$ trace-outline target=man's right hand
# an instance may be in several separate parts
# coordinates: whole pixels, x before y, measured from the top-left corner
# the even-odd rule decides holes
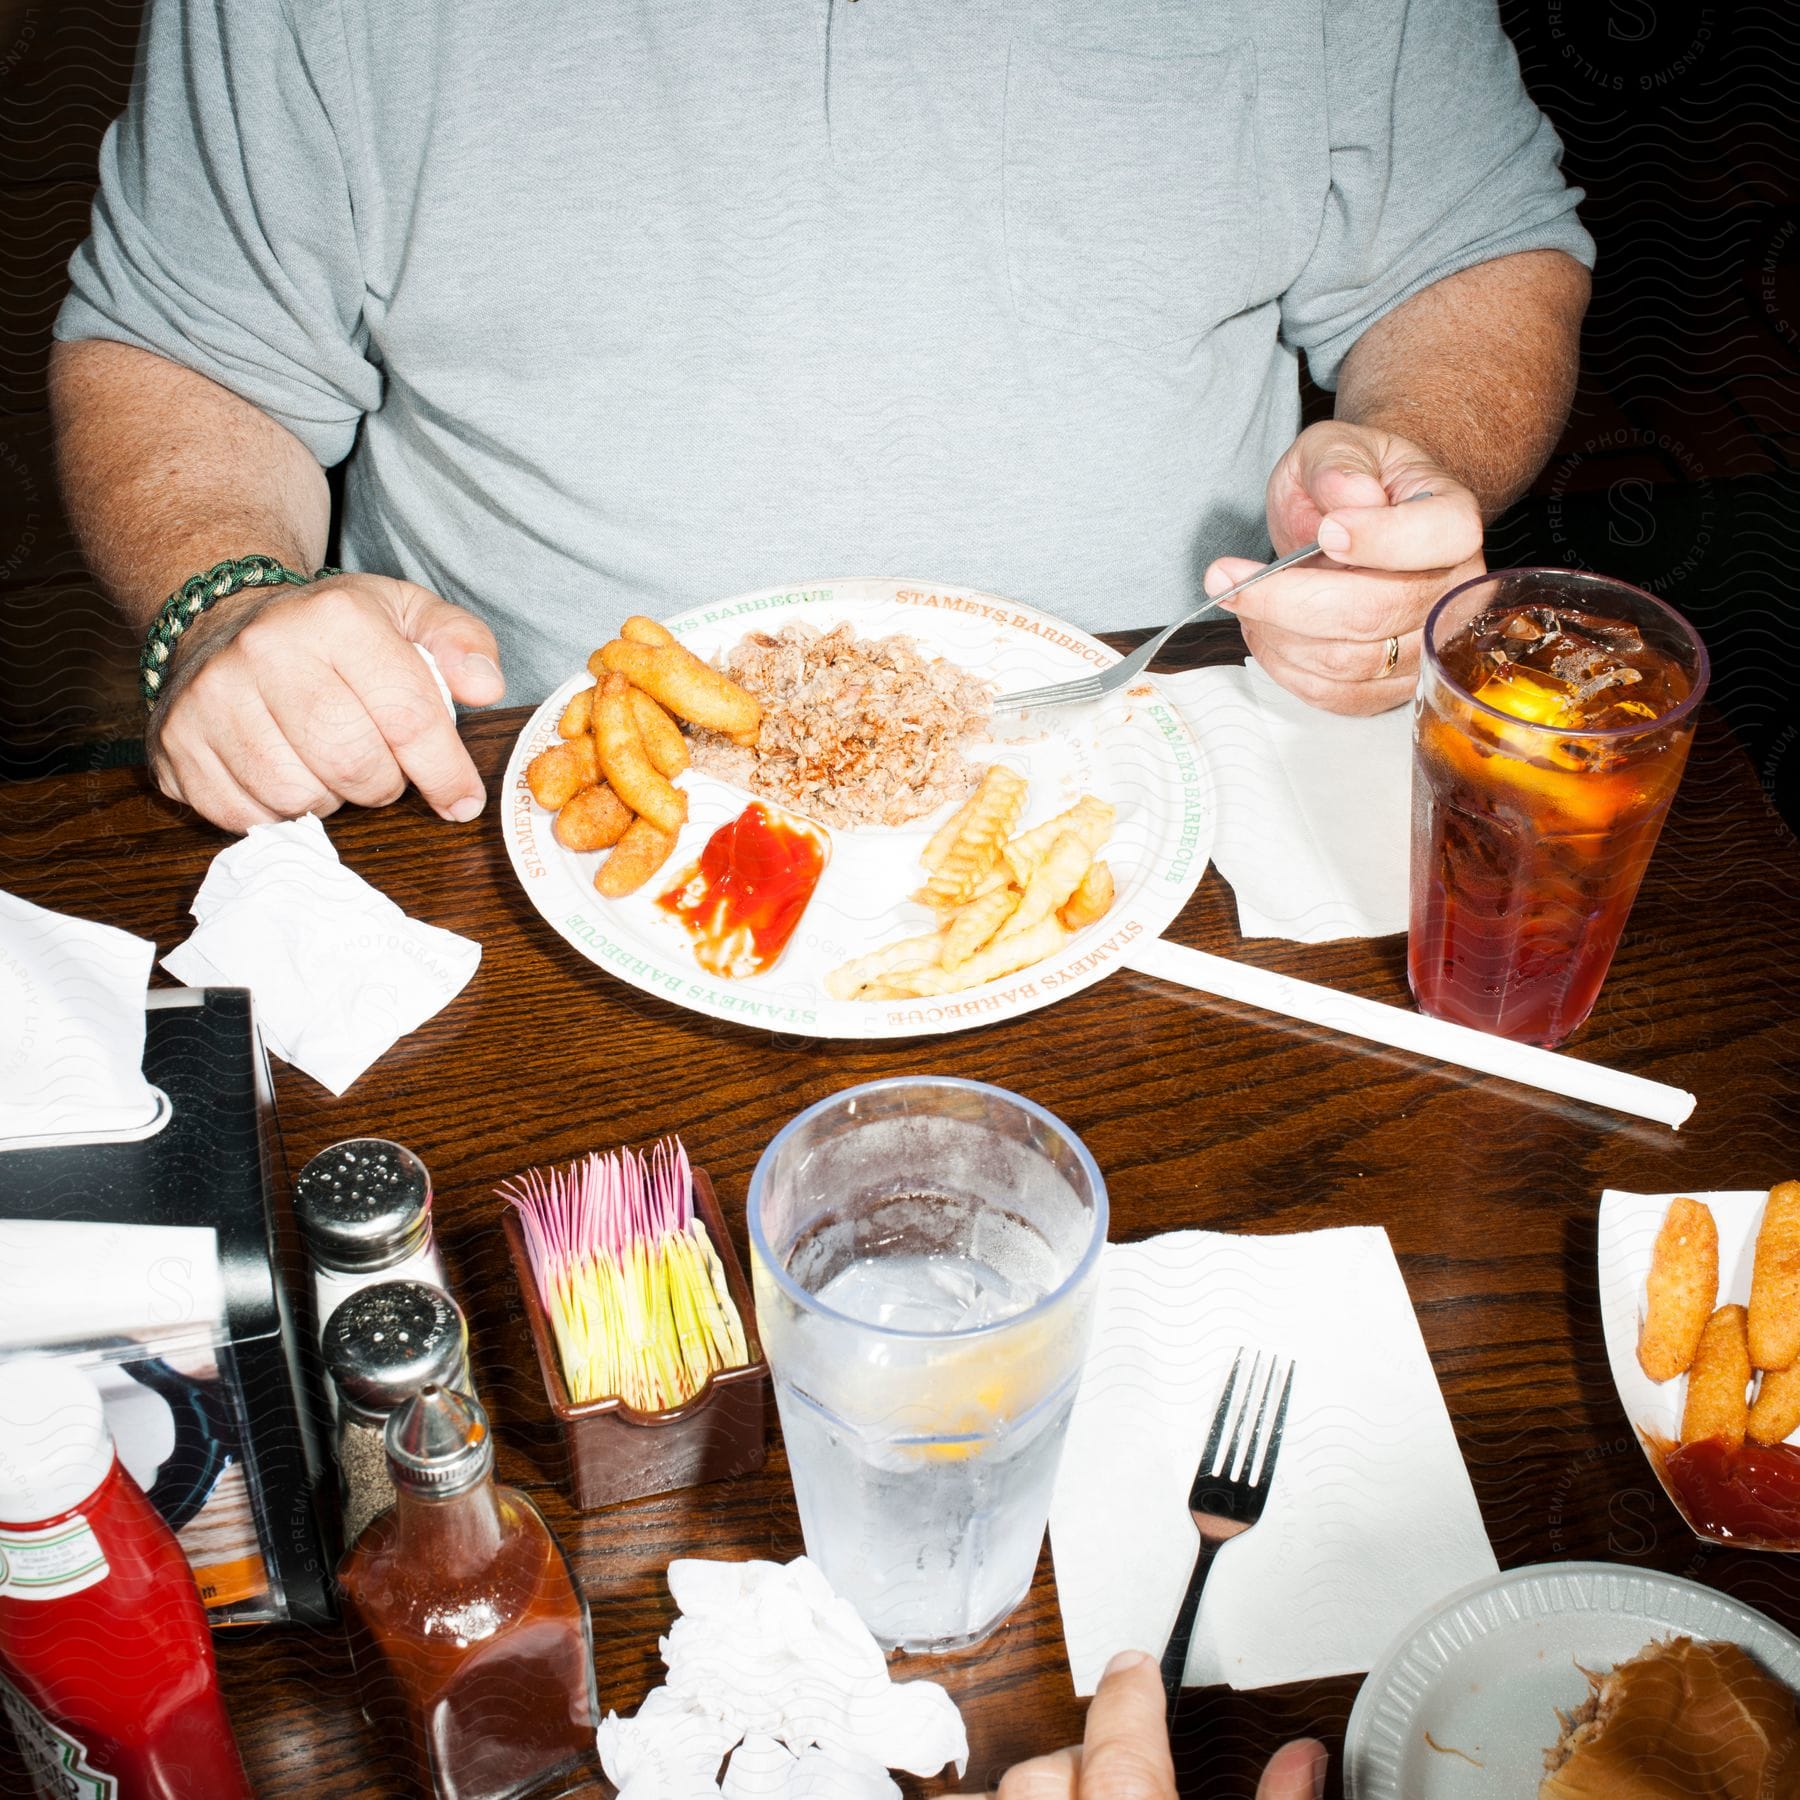
[[[458,702],[472,706],[493,705],[505,692],[493,634],[476,616],[409,582],[371,574],[346,574],[312,583],[231,596],[188,628],[171,659],[169,683],[152,716],[148,742],[150,765],[161,790],[229,830],[336,809],[344,801],[376,807],[397,799],[409,780],[442,818],[459,822],[475,818],[485,805],[485,790],[416,644],[431,652]]]

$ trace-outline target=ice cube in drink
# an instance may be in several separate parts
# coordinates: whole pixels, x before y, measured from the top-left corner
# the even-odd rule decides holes
[[[1472,619],[1443,647],[1442,658],[1451,675],[1478,700],[1524,722],[1582,732],[1628,729],[1655,720],[1685,699],[1690,683],[1676,660],[1647,644],[1630,623],[1551,605],[1514,605],[1493,608]]]
[[[1589,577],[1572,577],[1642,601],[1619,616],[1551,598],[1519,596],[1517,574],[1487,578],[1514,595],[1468,614],[1430,646],[1421,680],[1416,723],[1410,981],[1422,1011],[1544,1046],[1562,1042],[1585,1020],[1597,996],[1681,773],[1693,724],[1687,700],[1704,677],[1705,655],[1683,621],[1649,597]]]

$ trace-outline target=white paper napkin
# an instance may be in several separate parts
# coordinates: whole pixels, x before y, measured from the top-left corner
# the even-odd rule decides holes
[[[1106,1248],[1095,1334],[1065,1445],[1049,1521],[1058,1594],[1076,1693],[1090,1695],[1108,1658],[1126,1648],[1162,1653],[1197,1545],[1186,1502],[1202,1446],[1238,1346],[1295,1357],[1297,1366],[1278,1469],[1260,1524],[1220,1551],[1208,1579],[1188,1661],[1186,1682],[1248,1688],[1368,1670],[1398,1630],[1430,1605],[1497,1568],[1418,1324],[1385,1232],[1375,1227],[1264,1237],[1186,1231]]]
[[[457,717],[454,697],[433,653],[423,645],[415,642],[414,647],[426,666],[454,725]]]
[[[1198,737],[1213,782],[1218,815],[1213,860],[1235,891],[1242,935],[1312,942],[1390,934],[1407,928],[1410,830],[1411,708],[1403,707],[1373,717],[1353,718],[1324,713],[1285,691],[1250,658],[1242,667],[1215,667],[1156,678]]]
[[[141,1072],[145,1038],[145,996],[156,945],[119,929],[62,915],[0,890],[0,1142],[132,1136],[154,1123],[164,1102]]]
[[[163,958],[163,966],[189,986],[249,986],[258,1023],[269,1049],[339,1095],[393,1044],[445,1007],[471,979],[482,953],[474,941],[409,917],[391,900],[341,863],[317,816],[258,827],[215,857],[190,909],[199,925],[190,938]]]
[[[932,1776],[952,1762],[961,1776],[969,1753],[964,1727],[954,1702],[935,1682],[892,1683],[884,1655],[850,1604],[835,1594],[815,1565],[803,1556],[788,1564],[677,1559],[667,1575],[680,1615],[659,1644],[669,1675],[630,1719],[610,1712],[599,1729],[599,1753],[621,1800],[764,1800],[900,1800],[889,1768]],[[730,1760],[721,1785],[718,1765],[729,1752]]]
[[[169,1338],[198,1327],[207,1337],[226,1314],[215,1227],[164,1226],[93,1221],[0,1218],[0,1350],[36,1349],[101,1337]]]

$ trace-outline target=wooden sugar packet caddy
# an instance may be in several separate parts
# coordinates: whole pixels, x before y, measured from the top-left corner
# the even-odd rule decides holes
[[[742,1323],[749,1360],[743,1367],[716,1371],[688,1401],[660,1411],[640,1411],[616,1396],[578,1404],[570,1400],[550,1325],[537,1290],[517,1209],[505,1208],[503,1226],[560,1451],[559,1481],[577,1510],[587,1511],[758,1470],[764,1465],[769,1370],[756,1333],[752,1299],[709,1175],[697,1167],[692,1171],[693,1204],[719,1258],[727,1288]]]

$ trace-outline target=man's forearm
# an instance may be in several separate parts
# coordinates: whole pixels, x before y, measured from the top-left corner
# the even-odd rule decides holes
[[[1558,250],[1512,254],[1459,272],[1426,287],[1377,321],[1356,343],[1340,368],[1336,417],[1391,432],[1422,446],[1475,493],[1490,520],[1522,493],[1550,456],[1565,421],[1575,388],[1580,328],[1591,284],[1583,265]]]
[[[57,437],[58,472],[67,511],[88,565],[132,623],[142,627],[181,581],[221,560],[258,552],[308,572],[322,561],[329,528],[329,495],[322,468],[298,438],[255,406],[198,373],[138,348],[100,339],[55,344],[50,365],[50,399]]]

